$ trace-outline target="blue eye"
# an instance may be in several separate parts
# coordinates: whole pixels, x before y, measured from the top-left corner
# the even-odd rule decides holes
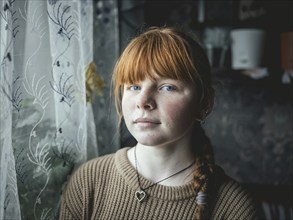
[[[175,86],[167,85],[162,87],[161,86],[161,90],[169,91],[173,91],[177,89],[176,88]]]
[[[132,85],[134,86],[130,86],[129,89],[135,91],[137,91],[141,89],[141,87],[136,85]]]

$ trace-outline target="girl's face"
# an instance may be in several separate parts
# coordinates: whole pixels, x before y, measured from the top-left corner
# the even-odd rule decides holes
[[[150,146],[156,146],[169,144],[173,144],[183,139],[189,139],[192,126],[196,120],[196,114],[197,110],[196,101],[196,94],[194,86],[181,81],[165,78],[160,78],[158,77],[155,82],[147,78],[136,84],[125,84],[122,99],[122,111],[127,128],[137,141],[140,144]]]

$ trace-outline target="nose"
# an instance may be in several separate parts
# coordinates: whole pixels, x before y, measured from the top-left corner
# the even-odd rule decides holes
[[[144,91],[146,92],[142,92],[138,95],[136,105],[138,109],[148,110],[152,110],[156,108],[156,103],[155,99],[151,93]]]

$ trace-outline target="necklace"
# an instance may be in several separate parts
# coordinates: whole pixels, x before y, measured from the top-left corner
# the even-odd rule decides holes
[[[137,164],[136,147],[134,147],[134,150],[135,166],[137,178],[139,185],[139,189],[135,192],[135,196],[136,198],[139,202],[143,202],[147,196],[146,190],[168,179],[180,173],[181,173],[194,165],[195,161],[193,162],[189,165],[181,170],[177,171],[177,172],[154,183],[148,186],[143,188],[141,185],[140,176],[138,172]]]

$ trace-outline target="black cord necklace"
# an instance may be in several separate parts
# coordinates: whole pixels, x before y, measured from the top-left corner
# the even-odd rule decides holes
[[[135,196],[136,198],[139,202],[143,202],[147,196],[146,190],[168,179],[180,173],[181,173],[194,165],[195,161],[193,162],[189,165],[181,170],[180,170],[173,174],[158,181],[148,186],[143,188],[140,180],[140,176],[138,172],[137,164],[136,147],[134,147],[134,150],[135,166],[137,178],[139,185],[139,189],[135,192]]]

